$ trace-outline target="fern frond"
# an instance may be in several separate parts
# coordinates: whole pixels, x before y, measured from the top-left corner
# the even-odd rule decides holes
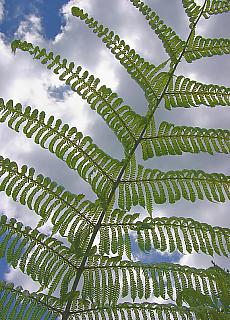
[[[196,221],[191,218],[175,217],[168,218],[164,217],[151,218],[147,217],[142,221],[138,220],[140,214],[134,213],[129,214],[116,208],[112,213],[102,224],[100,231],[100,238],[99,249],[101,255],[117,254],[120,256],[126,255],[131,260],[131,254],[132,250],[131,243],[131,236],[137,239],[137,243],[141,251],[148,252],[153,249],[163,252],[173,252],[177,251],[183,254],[197,252],[201,252],[213,256],[214,253],[221,255],[228,256],[230,252],[230,229],[218,227]]]
[[[186,13],[188,15],[190,23],[190,27],[191,29],[195,26],[194,25],[202,10],[202,8],[201,6],[197,4],[195,0],[182,0],[182,3]]]
[[[165,67],[168,61],[164,62],[157,67],[147,61],[132,49],[116,34],[107,27],[105,27],[97,21],[96,21],[91,17],[83,10],[73,6],[72,11],[73,16],[79,17],[94,32],[111,51],[131,76],[140,86],[144,92],[147,99],[151,104],[158,98],[154,90],[154,84],[157,79],[156,75],[159,71]]]
[[[217,55],[229,54],[230,52],[230,41],[229,39],[219,38],[205,38],[201,36],[195,36],[195,32],[193,32],[193,36],[189,39],[188,45],[183,55],[187,62],[190,63],[195,60],[200,59],[204,57],[211,57]]]
[[[14,268],[19,267],[22,272],[30,276],[34,281],[38,281],[43,288],[49,288],[50,295],[55,290],[58,284],[64,285],[68,276],[71,278],[77,270],[79,263],[79,252],[73,254],[68,247],[64,246],[62,242],[52,237],[48,237],[35,229],[34,230],[27,226],[25,228],[22,223],[13,218],[8,221],[6,216],[0,216],[0,232],[1,240],[0,257],[6,257],[7,262],[13,266]]]
[[[7,262],[10,263],[15,269],[18,265],[22,272],[30,276],[34,281],[38,281],[42,288],[49,288],[49,293],[52,294],[60,283],[61,289],[73,277],[77,270],[79,263],[78,251],[75,254],[71,253],[68,247],[64,246],[62,242],[52,237],[48,237],[41,233],[28,227],[24,227],[22,223],[16,221],[16,219],[11,219],[8,223],[6,216],[1,216],[0,225],[0,233],[2,238],[1,243],[1,257],[6,256]]]
[[[30,210],[34,210],[42,219],[39,223],[39,227],[45,223],[50,218],[53,225],[53,234],[59,231],[62,236],[66,236],[66,232],[70,242],[73,239],[77,228],[82,235],[88,232],[89,227],[94,225],[96,222],[100,213],[100,208],[98,204],[95,205],[87,200],[82,201],[84,194],[75,195],[65,190],[63,186],[58,186],[56,182],[52,181],[49,177],[45,177],[40,174],[35,177],[35,170],[24,165],[19,169],[16,163],[2,157],[0,157],[0,176],[1,180],[0,185],[0,191],[4,191],[6,195],[10,197],[15,201],[19,201],[22,205],[26,205]]]
[[[229,12],[230,10],[230,4],[228,0],[207,0],[206,3],[204,10],[203,15],[205,18],[209,18],[209,16],[219,14],[221,14],[225,12]]]
[[[105,319],[112,320],[116,319],[127,320],[143,320],[152,319],[167,320],[171,319],[176,320],[189,320],[193,319],[200,320],[215,320],[219,319],[224,320],[228,320],[228,314],[203,306],[192,308],[183,307],[179,307],[174,304],[169,303],[167,304],[162,304],[143,302],[145,303],[132,303],[130,302],[120,303],[116,305],[103,304],[99,305],[92,303],[88,300],[80,300],[72,310],[70,318],[72,320],[78,320]]]
[[[59,308],[56,307],[59,305],[57,298],[47,296],[43,294],[30,293],[26,290],[24,290],[20,287],[14,287],[13,284],[0,281],[0,316],[2,320],[30,320],[34,319],[53,320],[57,320],[60,315]]]
[[[212,155],[217,152],[218,153],[223,153],[227,154],[230,153],[230,131],[222,129],[209,129],[196,127],[184,126],[175,126],[174,124],[163,121],[160,125],[158,132],[154,135],[147,136],[147,135],[142,138],[141,142],[143,157],[144,161],[154,156],[177,155],[181,155],[185,152],[196,153],[202,152],[206,152]]]
[[[143,120],[141,116],[135,113],[130,106],[122,104],[124,99],[119,98],[118,95],[104,85],[99,87],[100,80],[89,74],[87,70],[83,71],[81,66],[75,67],[74,62],[67,63],[66,59],[61,60],[60,56],[58,54],[55,58],[52,52],[47,53],[45,49],[41,49],[37,46],[33,47],[32,43],[22,42],[19,40],[12,41],[12,49],[14,53],[18,49],[25,51],[34,56],[34,59],[39,59],[43,65],[47,64],[47,69],[53,69],[54,74],[60,74],[59,79],[69,85],[73,91],[78,93],[82,98],[88,102],[92,110],[94,110],[103,118],[106,123],[116,135],[125,148],[130,149],[136,141],[136,137],[138,137],[139,127]]]
[[[10,100],[5,104],[1,98],[0,103],[0,122],[4,122],[6,121],[9,127],[17,132],[21,129],[26,136],[26,137],[34,139],[35,143],[55,154],[58,158],[66,162],[69,168],[76,170],[83,179],[91,185],[93,189],[100,197],[105,198],[108,190],[112,188],[113,183],[121,167],[120,162],[105,153],[94,144],[91,137],[85,136],[74,127],[69,128],[69,124],[63,124],[60,119],[56,119],[52,116],[47,119],[46,120],[44,111],[40,112],[36,109],[32,110],[29,106],[23,109],[20,103],[14,105],[12,100]]]
[[[118,204],[120,208],[130,210],[132,205],[140,204],[141,206],[146,208],[149,213],[151,214],[153,199],[155,203],[160,204],[167,202],[174,203],[182,198],[193,202],[198,199],[203,200],[205,198],[212,202],[224,202],[226,198],[230,200],[230,177],[220,173],[214,173],[208,174],[201,170],[189,170],[185,169],[180,171],[173,171],[163,172],[157,169],[145,169],[143,166],[139,165],[134,169],[131,165],[126,168],[125,173],[119,185],[119,191]]]
[[[120,257],[109,258],[107,257],[96,256],[90,257],[83,273],[84,279],[82,294],[83,299],[89,299],[96,302],[98,305],[106,303],[113,304],[117,304],[119,298],[124,298],[130,295],[133,301],[143,298],[147,299],[153,296],[168,299],[176,300],[178,294],[186,288],[191,288],[203,293],[211,297],[219,294],[218,289],[218,285],[214,270],[197,269],[172,263],[149,264],[145,264],[138,262],[132,262],[124,260],[120,261]],[[112,287],[112,291],[107,289]]]
[[[145,18],[149,23],[150,27],[154,30],[157,35],[162,42],[165,49],[174,63],[176,62],[179,57],[180,53],[183,51],[185,44],[186,43],[182,40],[180,38],[171,27],[166,26],[164,23],[156,13],[147,5],[143,2],[139,0],[130,0],[133,5],[143,14]]]
[[[211,84],[204,84],[190,79],[180,75],[175,78],[177,79],[171,78],[169,85],[164,95],[165,105],[166,109],[170,109],[173,107],[183,107],[187,108],[191,107],[195,107],[199,105],[204,105],[212,107],[219,106],[230,106],[230,88],[225,88],[227,87]]]

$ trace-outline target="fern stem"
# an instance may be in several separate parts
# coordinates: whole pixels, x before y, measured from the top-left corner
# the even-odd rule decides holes
[[[212,135],[214,136],[206,135],[200,135],[200,136],[197,134],[185,134],[181,135],[177,134],[173,134],[171,135],[161,135],[155,136],[145,137],[141,140],[150,140],[162,138],[185,138],[183,137],[192,138],[197,138],[195,137],[202,138],[210,138],[212,140],[220,138],[217,136],[219,135]],[[229,142],[229,139],[226,139],[224,136],[223,138],[221,137],[226,143]]]
[[[158,178],[154,179],[154,181],[158,181],[175,180],[181,180],[198,181],[203,181],[218,182],[218,183],[221,181],[217,180],[201,178],[195,178],[185,177],[181,178],[177,177],[166,177],[164,178]],[[136,183],[141,181],[142,182],[151,182],[151,180],[149,179],[142,179],[140,180],[121,180],[120,183]],[[230,180],[229,183],[228,183],[224,181],[223,183],[230,186]]]
[[[144,127],[139,137],[136,141],[132,149],[129,153],[116,181],[115,182],[108,198],[108,201],[101,214],[96,225],[95,226],[90,240],[84,256],[75,278],[71,291],[75,291],[78,285],[83,272],[85,268],[85,266],[88,256],[88,254],[93,244],[97,234],[100,228],[105,215],[106,211],[110,204],[112,200],[117,188],[121,182],[121,179],[130,160],[135,152],[141,141],[154,114],[159,105],[163,98],[172,77],[185,52],[188,45],[189,41],[198,22],[201,17],[206,4],[207,0],[205,0],[201,12],[193,26],[188,37],[184,47],[178,59],[174,65],[171,71],[167,81],[164,89],[159,98],[158,98],[154,107],[151,111]],[[73,301],[68,300],[65,310],[62,315],[62,320],[68,320],[70,313],[70,309]]]

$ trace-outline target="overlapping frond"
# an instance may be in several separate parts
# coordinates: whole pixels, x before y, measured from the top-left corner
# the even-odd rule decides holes
[[[85,136],[74,127],[70,128],[68,124],[62,124],[61,119],[56,119],[52,116],[46,119],[44,111],[39,112],[37,109],[32,110],[29,106],[24,109],[20,103],[14,105],[12,99],[5,104],[1,98],[0,103],[0,122],[6,122],[10,128],[18,132],[20,130],[29,138],[33,138],[37,144],[53,153],[60,159],[66,162],[69,168],[76,170],[79,174],[86,182],[90,183],[94,191],[99,195],[104,198],[106,197],[106,193],[111,189],[114,181],[121,167],[120,162],[105,153],[94,144],[91,137]]]
[[[6,257],[8,263],[12,265],[14,268],[19,267],[23,273],[25,273],[31,277],[34,281],[38,281],[42,287],[49,288],[49,292],[51,295],[60,283],[62,289],[67,284],[76,272],[79,264],[79,256],[77,256],[78,252],[74,253],[70,252],[69,248],[65,246],[62,242],[52,237],[49,237],[41,233],[37,229],[32,230],[29,226],[24,227],[22,223],[18,222],[13,218],[8,221],[6,216],[1,216],[0,219],[1,252],[1,257]]]
[[[131,163],[127,168],[119,186],[118,206],[122,209],[130,210],[131,206],[139,204],[145,208],[151,214],[153,207],[153,201],[158,204],[169,202],[170,203],[174,203],[182,198],[193,202],[199,199],[202,200],[207,199],[212,202],[225,202],[226,199],[230,199],[230,177],[220,173],[206,173],[201,170],[182,170],[163,172],[157,169],[146,169],[140,165],[134,167]]]
[[[34,319],[53,320],[57,320],[59,315],[60,315],[58,306],[59,304],[57,298],[47,296],[43,294],[30,293],[26,290],[24,290],[20,287],[14,287],[13,284],[0,281],[0,316],[2,320],[30,320]]]
[[[212,155],[216,153],[223,153],[227,154],[230,153],[230,131],[223,129],[209,129],[196,127],[186,126],[175,126],[174,124],[163,121],[160,125],[157,133],[153,135],[145,136],[141,141],[142,151],[143,155],[143,159],[145,160],[154,156],[177,155],[181,155],[185,152],[196,153],[202,152],[206,152]]]
[[[201,36],[196,36],[194,31],[192,36],[191,36],[183,56],[186,60],[186,61],[190,63],[195,60],[200,59],[204,57],[211,57],[216,55],[220,55],[229,54],[230,52],[230,41],[229,39],[219,38],[205,38]]]
[[[105,27],[93,18],[91,17],[83,10],[73,6],[72,10],[72,14],[77,17],[84,21],[87,26],[100,38],[111,51],[131,76],[140,86],[144,92],[146,97],[149,102],[153,104],[157,97],[154,88],[155,82],[159,79],[156,75],[159,71],[165,67],[168,61],[164,62],[157,67],[147,61],[132,49],[116,34],[107,27]]]
[[[54,56],[53,52],[47,53],[45,49],[40,49],[38,46],[34,47],[31,43],[23,42],[16,40],[12,44],[12,50],[15,52],[17,48],[25,51],[34,56],[34,59],[39,59],[43,65],[47,65],[47,69],[53,69],[54,74],[60,74],[59,79],[69,85],[73,91],[77,92],[82,98],[88,102],[92,110],[95,110],[104,120],[124,146],[125,148],[129,149],[134,144],[139,131],[139,126],[142,122],[142,117],[134,112],[130,106],[123,104],[123,99],[119,98],[118,95],[104,85],[99,86],[100,80],[89,74],[87,70],[83,71],[82,67],[80,66],[75,67],[74,62],[68,63],[66,59],[61,60],[60,55]]]
[[[186,288],[191,288],[204,293],[209,296],[215,295],[219,295],[218,286],[218,282],[215,277],[215,270],[211,270],[197,269],[170,263],[150,264],[145,264],[138,262],[133,262],[122,260],[118,257],[111,258],[98,256],[90,257],[83,273],[84,279],[82,293],[82,297],[94,301],[99,305],[102,303],[116,304],[120,298],[124,298],[130,296],[133,301],[144,298],[147,299],[153,296],[168,299],[176,300],[178,293],[182,291]]]
[[[140,222],[138,213],[132,213],[128,214],[116,208],[109,217],[104,221],[100,230],[100,238],[99,249],[101,255],[117,254],[122,257],[124,253],[131,260],[132,245],[131,241],[136,238],[140,250],[147,252],[153,249],[163,252],[173,252],[177,251],[183,254],[197,252],[202,252],[211,256],[215,253],[219,255],[229,256],[230,252],[230,229],[218,227],[196,221],[191,218],[175,217],[162,217],[152,218],[148,217]]]
[[[221,14],[225,12],[226,12],[230,11],[230,2],[227,0],[207,0],[205,6],[203,13],[204,17],[207,18],[212,15]]]
[[[204,84],[190,79],[180,75],[175,78],[171,78],[167,89],[164,95],[165,107],[170,110],[173,107],[182,107],[186,108],[199,106],[200,105],[204,105],[212,107],[219,106],[230,106],[230,88],[218,85],[212,84]]]
[[[199,16],[199,15],[201,12],[202,8],[201,6],[197,4],[195,0],[182,0],[182,3],[186,13],[188,15],[190,23],[190,28],[193,28],[194,26],[194,24]]]
[[[157,35],[162,42],[164,47],[166,51],[169,55],[173,62],[176,62],[180,54],[183,50],[186,43],[182,40],[180,38],[172,28],[167,26],[160,18],[150,7],[140,0],[130,0],[133,5],[143,14],[145,18],[149,23],[150,27],[154,30]]]
[[[87,200],[83,200],[84,196],[83,194],[76,195],[65,190],[63,186],[58,185],[48,177],[45,177],[41,174],[36,176],[34,168],[29,168],[24,164],[20,169],[15,162],[12,162],[7,158],[0,157],[0,191],[4,191],[6,195],[10,197],[15,201],[19,201],[22,205],[26,205],[31,210],[35,211],[42,218],[38,225],[40,226],[46,222],[50,218],[53,225],[53,234],[59,231],[61,235],[65,236],[67,235],[70,242],[74,237],[77,229],[82,235],[86,233],[90,226],[92,226],[97,220],[100,210],[100,206],[97,207]]]
[[[224,320],[228,320],[228,314],[218,312],[217,310],[204,306],[194,307],[196,308],[179,307],[171,303],[165,304],[150,303],[146,302],[142,303],[132,303],[130,302],[120,303],[116,305],[98,305],[87,300],[80,300],[76,304],[73,309],[72,314],[69,319],[74,320],[83,320],[99,319],[97,318],[112,320],[116,319],[127,320],[143,320],[152,319],[167,320],[171,319],[176,320],[190,320],[194,319],[199,320],[215,320],[219,319]],[[76,311],[73,311],[75,307]]]

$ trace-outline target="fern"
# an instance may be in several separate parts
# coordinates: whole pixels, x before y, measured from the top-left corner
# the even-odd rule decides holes
[[[156,66],[142,57],[114,32],[105,27],[80,8],[72,7],[72,14],[82,20],[101,40],[141,88],[147,101],[148,110],[145,116],[139,115],[109,88],[100,84],[100,80],[81,67],[39,47],[25,41],[17,40],[12,41],[12,51],[19,49],[28,53],[57,75],[89,104],[90,108],[99,114],[121,143],[124,151],[123,159],[114,159],[98,147],[89,136],[85,136],[75,128],[63,123],[61,119],[46,116],[44,111],[0,99],[0,121],[16,132],[20,132],[44,149],[52,153],[87,182],[97,197],[94,202],[87,200],[83,194],[74,194],[42,174],[35,174],[35,169],[24,165],[20,168],[16,162],[0,156],[0,190],[9,197],[32,210],[40,217],[35,230],[3,214],[0,218],[0,258],[6,258],[7,263],[20,270],[41,285],[37,293],[31,293],[11,284],[0,281],[0,319],[68,320],[125,319],[226,320],[230,318],[229,299],[230,275],[215,264],[208,269],[199,269],[174,263],[143,263],[132,259],[132,242],[134,238],[140,251],[151,255],[154,249],[159,253],[172,253],[189,254],[196,253],[229,257],[230,251],[230,228],[214,226],[185,217],[153,217],[153,209],[156,204],[173,204],[182,199],[192,202],[207,200],[211,202],[227,202],[230,198],[230,179],[228,174],[192,169],[171,170],[164,172],[154,167],[147,168],[135,157],[140,146],[143,160],[160,156],[180,156],[185,153],[230,154],[229,130],[220,128],[205,128],[177,125],[163,121],[157,125],[155,114],[162,102],[169,111],[175,107],[230,106],[230,89],[220,85],[204,84],[177,74],[177,67],[183,58],[189,63],[201,58],[230,53],[228,39],[206,39],[196,33],[196,27],[200,19],[216,14],[227,13],[230,9],[228,0],[205,0],[201,6],[195,0],[181,0],[190,23],[190,32],[186,40],[180,38],[174,30],[163,22],[155,11],[140,0],[130,0],[131,4],[139,10],[162,42],[169,59]],[[39,228],[48,222],[52,224],[52,235],[41,234]],[[144,208],[143,215],[131,211],[136,204]],[[161,305],[155,302],[156,297],[162,300]]]
[[[16,319],[38,319],[55,320],[59,314],[57,306],[59,305],[58,299],[53,298],[46,296],[42,294],[29,294],[29,292],[19,287],[14,288],[13,284],[7,283],[0,281],[0,299],[1,307],[0,311],[1,319],[6,320]]]
[[[207,18],[211,15],[215,14],[219,14],[230,11],[230,5],[228,1],[226,0],[208,0],[206,3],[203,13],[204,17]]]
[[[186,288],[194,288],[198,290],[202,290],[210,296],[209,287],[213,290],[217,285],[215,279],[215,271],[213,274],[211,270],[206,271],[179,265],[162,263],[160,265],[156,264],[147,264],[135,263],[128,261],[120,261],[119,257],[111,258],[93,256],[93,258],[89,258],[88,263],[83,274],[84,278],[84,283],[82,291],[83,298],[90,299],[98,304],[103,303],[116,304],[120,296],[124,298],[130,294],[133,301],[144,298],[147,299],[152,296],[175,300],[178,293]],[[108,287],[114,289],[108,291],[104,285],[106,282]],[[218,297],[218,288],[215,293]],[[129,283],[126,279],[130,279]]]
[[[201,36],[195,36],[194,32],[188,43],[187,50],[186,48],[184,56],[187,62],[191,62],[195,60],[199,59],[203,57],[210,57],[216,55],[230,54],[230,40],[221,38],[217,39],[212,39],[208,38],[206,39]]]
[[[128,105],[122,105],[123,99],[119,98],[116,93],[112,92],[112,90],[104,85],[99,87],[100,80],[89,74],[87,70],[83,71],[81,66],[76,67],[72,61],[68,64],[66,59],[61,60],[60,56],[58,55],[54,57],[53,52],[47,53],[45,49],[40,49],[38,46],[34,47],[31,43],[23,42],[16,40],[12,44],[12,49],[14,53],[18,49],[25,51],[34,56],[34,59],[40,59],[42,64],[47,64],[48,69],[53,69],[54,73],[57,74],[61,73],[59,79],[69,85],[73,91],[77,92],[80,96],[88,102],[91,108],[97,112],[105,121],[108,126],[114,131],[118,138],[127,149],[134,144],[136,135],[138,135],[139,130],[138,129],[142,121],[142,117],[134,112]]]
[[[173,62],[176,62],[179,57],[180,53],[184,50],[185,42],[179,38],[179,37],[172,28],[168,27],[153,10],[149,7],[143,2],[139,0],[130,0],[133,5],[143,14],[145,18],[149,23],[150,27],[154,30],[157,35],[162,42],[166,51],[169,55]]]
[[[76,7],[72,7],[72,14],[77,17],[84,21],[89,28],[102,40],[115,56],[124,67],[131,76],[138,83],[145,93],[146,98],[153,105],[157,97],[156,93],[154,89],[154,84],[157,78],[157,73],[166,66],[168,60],[157,67],[152,64],[136,53],[134,49],[131,49],[129,45],[126,44],[124,40],[120,39],[120,37],[112,31],[100,24],[82,10]]]
[[[191,218],[176,217],[166,218],[153,218],[147,217],[142,221],[138,220],[140,214],[126,213],[117,209],[112,212],[112,214],[102,224],[100,231],[100,239],[99,248],[101,254],[105,253],[109,255],[112,253],[121,256],[125,253],[131,260],[131,234],[137,238],[137,243],[140,249],[145,252],[148,252],[154,248],[160,251],[173,252],[178,251],[182,253],[202,252],[206,254],[213,255],[214,253],[227,256],[230,251],[230,233],[228,228],[213,227],[207,224],[196,221]]]
[[[200,83],[190,79],[183,76],[177,76],[176,80],[172,79],[170,80],[168,88],[165,93],[164,97],[165,101],[165,106],[167,109],[171,109],[171,107],[194,107],[198,106],[202,104],[207,106],[214,107],[218,105],[225,106],[230,106],[230,89],[225,87],[211,84],[209,85]]]
[[[143,159],[145,160],[154,156],[177,155],[181,155],[185,152],[196,153],[202,152],[206,152],[212,155],[215,153],[223,153],[228,154],[230,151],[230,133],[228,130],[218,129],[209,129],[196,127],[180,126],[175,126],[174,124],[168,123],[164,121],[160,124],[158,132],[151,136],[147,136],[142,139],[141,143],[143,155]]]

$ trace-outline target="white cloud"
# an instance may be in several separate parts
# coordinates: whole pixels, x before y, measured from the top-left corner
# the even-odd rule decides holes
[[[25,20],[21,21],[21,22],[15,35],[21,39],[23,39],[27,41],[28,42],[37,43],[41,42],[42,38],[41,34],[42,32],[42,28],[41,21],[40,17],[37,16],[33,14],[27,16]]]
[[[30,292],[34,292],[38,290],[40,286],[38,283],[34,282],[31,278],[24,274],[18,269],[13,269],[15,268],[10,267],[9,271],[5,274],[5,280],[8,282],[13,283],[17,286],[19,286],[23,287],[24,290],[29,290]]]

